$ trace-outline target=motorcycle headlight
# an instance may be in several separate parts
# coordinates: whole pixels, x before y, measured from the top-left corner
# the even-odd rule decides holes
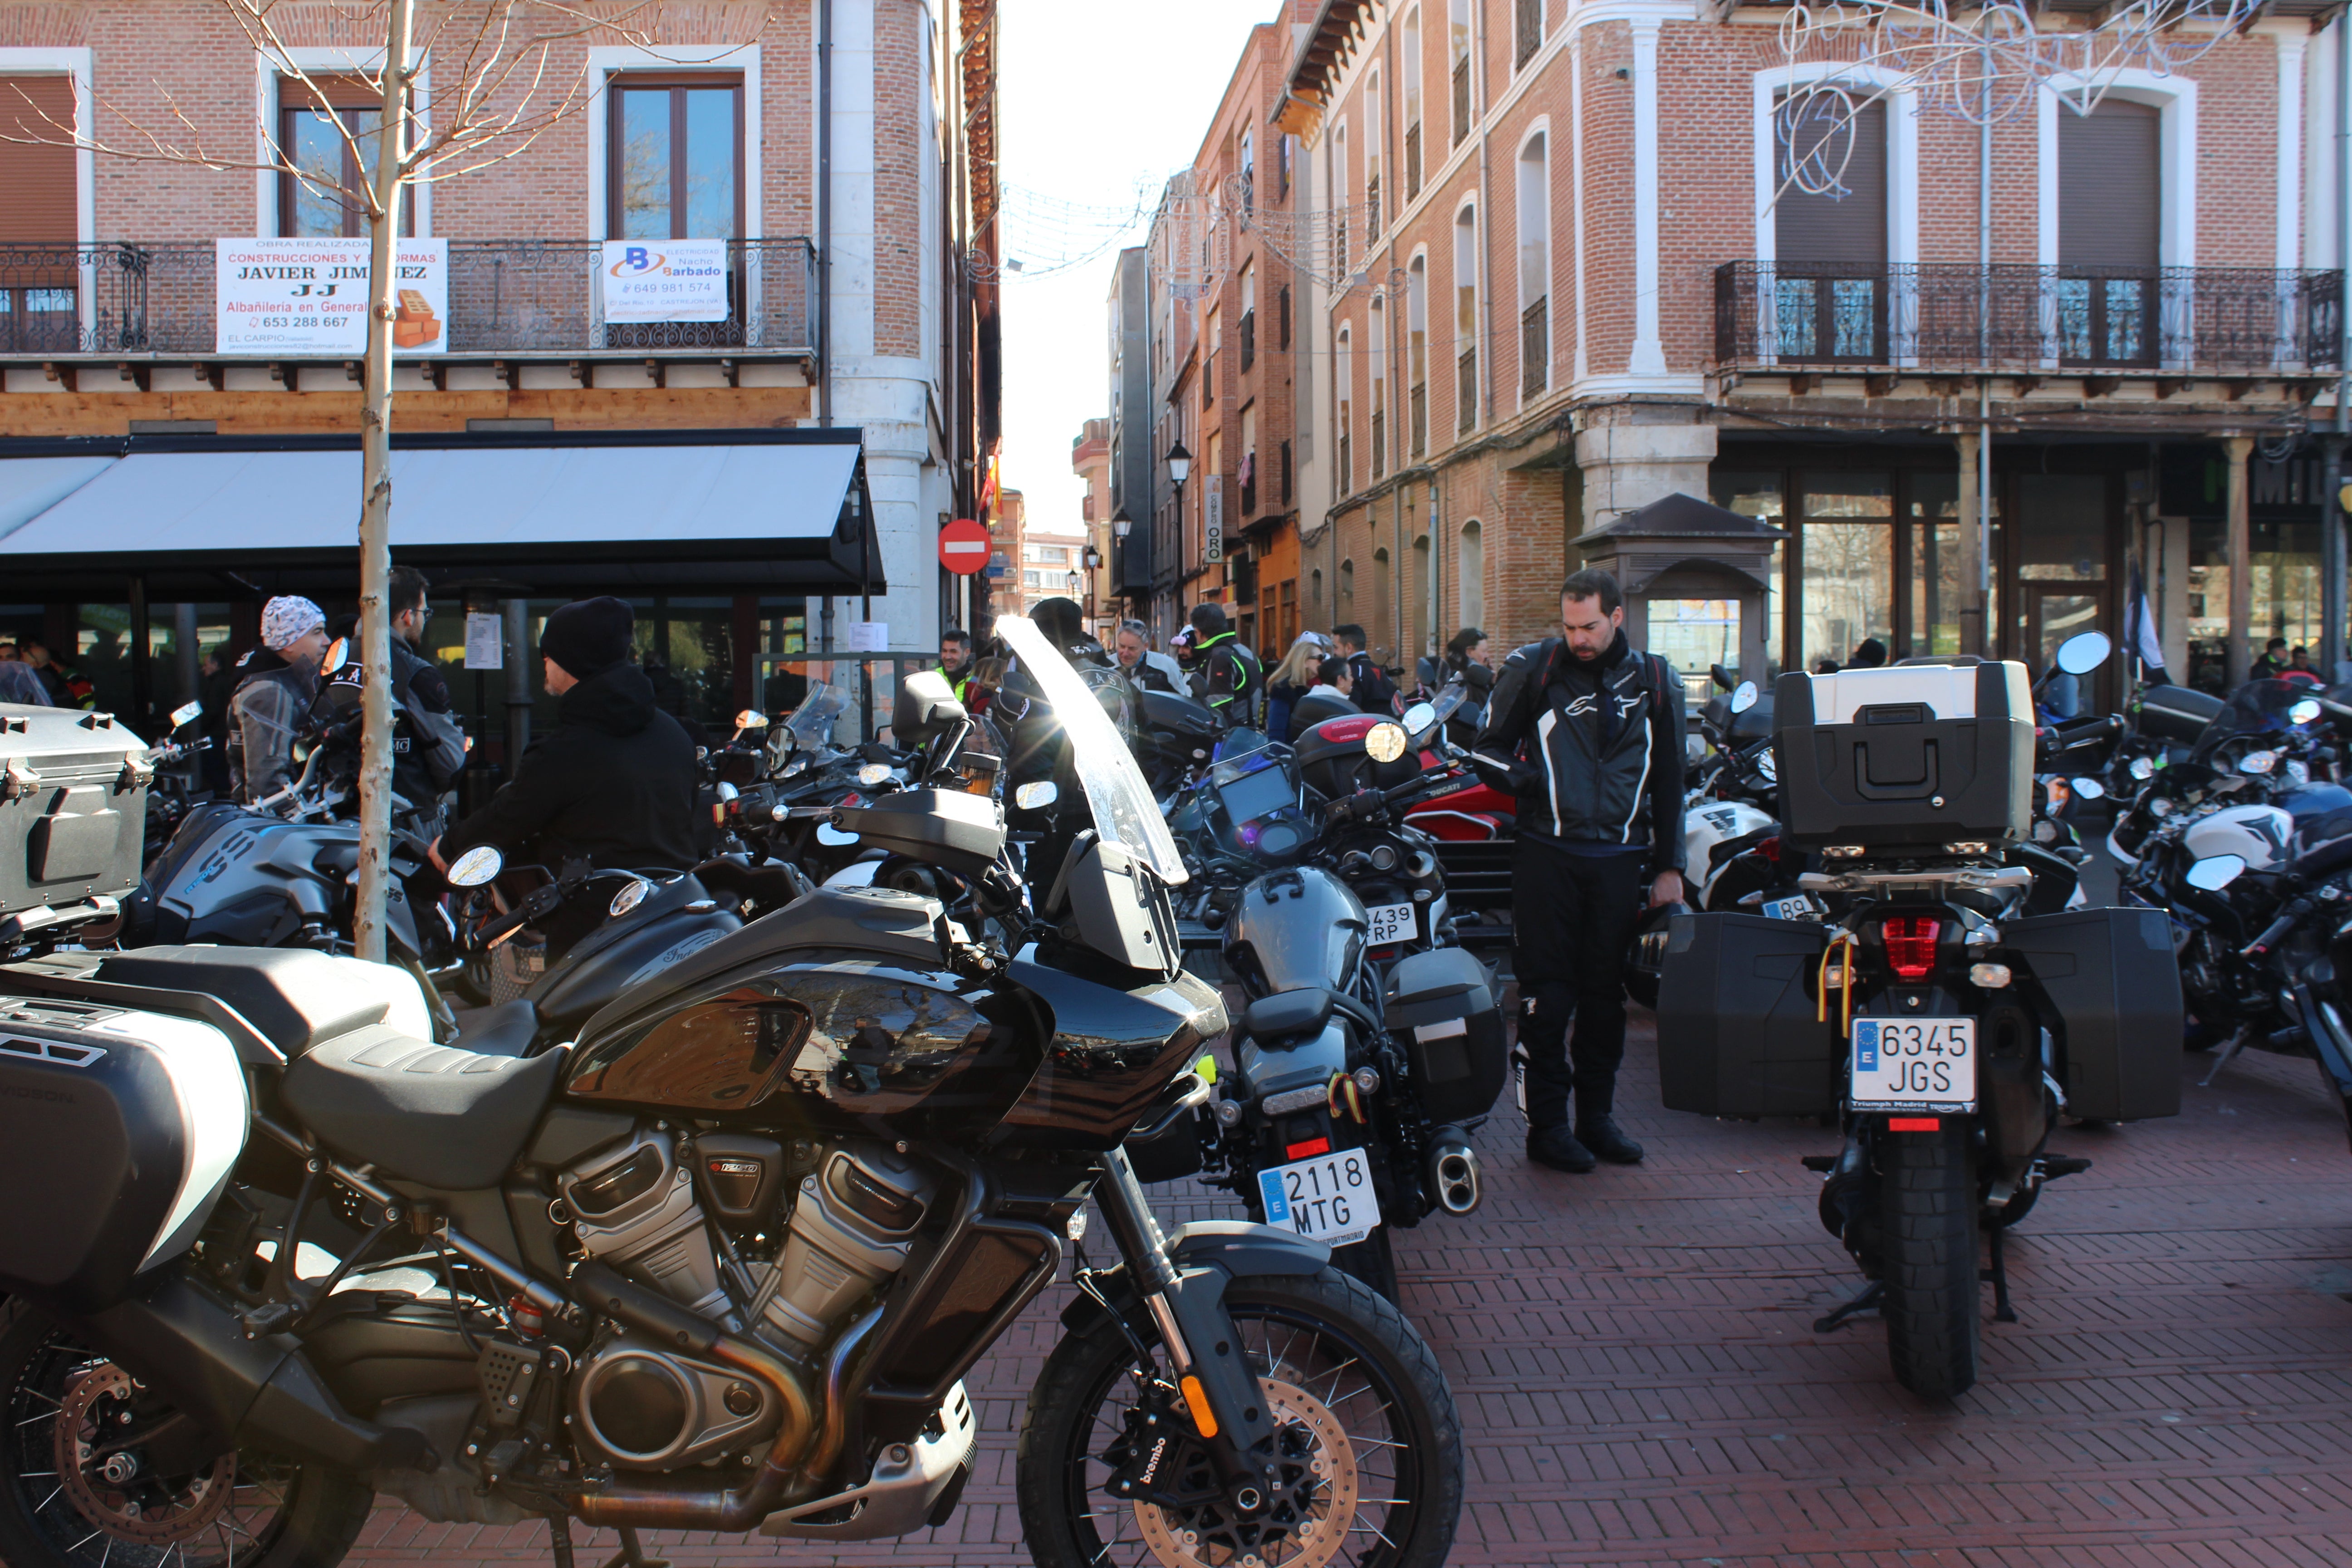
[[[1774,755],[1767,751],[1757,759],[1757,771],[1761,777],[1769,782],[1777,782],[1777,763]]]
[[[2134,779],[2143,781],[2152,778],[2156,770],[2155,763],[2151,758],[2145,756],[2139,756],[2131,761],[2128,771]]]
[[[2260,775],[2272,773],[2280,759],[2277,751],[2265,749],[2250,752],[2242,756],[2237,765],[2242,773]]]

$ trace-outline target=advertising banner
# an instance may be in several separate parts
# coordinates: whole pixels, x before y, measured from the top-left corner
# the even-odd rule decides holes
[[[606,322],[721,321],[729,318],[727,242],[721,239],[684,239],[677,240],[608,240],[603,244],[602,287]]]
[[[1204,560],[1208,563],[1221,563],[1223,559],[1223,500],[1221,476],[1211,475],[1206,481],[1208,487],[1204,499]]]
[[[365,238],[230,239],[216,239],[216,353],[275,356],[309,354],[356,358],[364,354],[367,341],[370,244]],[[402,239],[395,244],[394,353],[404,358],[447,352],[448,248],[446,239]]]

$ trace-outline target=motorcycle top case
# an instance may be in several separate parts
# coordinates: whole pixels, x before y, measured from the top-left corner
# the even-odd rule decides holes
[[[68,1312],[95,1312],[122,1299],[135,1277],[185,1252],[205,1222],[244,1145],[250,1113],[236,1050],[220,1031],[195,1020],[105,1005],[7,994],[5,970],[0,970],[0,1285]]]
[[[123,897],[139,883],[147,794],[152,775],[145,742],[105,713],[9,704],[0,705],[0,921],[38,909],[79,904],[95,897]]]
[[[2035,734],[2032,701],[2024,667],[2013,660],[1962,666],[1929,665],[1851,670],[1831,675],[1783,674],[1775,689],[1776,748],[1783,839],[1811,852],[1833,845],[1895,850],[1960,841],[1997,841],[2021,838],[2030,829]]]
[[[1508,1077],[1507,1047],[1499,1003],[1478,960],[1460,948],[1446,948],[1411,954],[1400,960],[1390,973],[1382,1017],[1391,1035],[1405,1047],[1424,1110],[1435,1123],[1459,1122],[1488,1113]]]
[[[1663,1103],[1669,1109],[1722,1117],[1807,1116],[1836,1111],[1843,1097],[1840,1070],[1846,1054],[1835,1016],[1822,1023],[1807,981],[1817,973],[1826,943],[1825,930],[1819,922],[1773,920],[1742,913],[1706,912],[1674,916],[1669,923],[1656,1011],[1657,1047]]]
[[[2058,1073],[2068,1113],[2094,1120],[2126,1121],[2176,1115],[2181,1108],[2180,1040],[2183,1027],[2183,1001],[2168,918],[2162,910],[2099,907],[2006,921],[2001,928],[2002,943],[2056,1013]]]

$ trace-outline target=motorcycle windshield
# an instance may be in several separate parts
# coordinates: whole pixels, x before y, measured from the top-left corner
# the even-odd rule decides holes
[[[2317,689],[2305,682],[2279,679],[2252,680],[2231,695],[2226,708],[2217,716],[2206,737],[2209,743],[2225,736],[2290,731],[2297,727],[2290,713],[2296,702],[2314,697]]]
[[[837,721],[848,705],[848,694],[844,689],[824,682],[814,682],[801,705],[783,721],[783,730],[793,736],[793,750],[803,752],[817,751],[830,744]]]
[[[1144,860],[1166,885],[1182,884],[1188,876],[1175,843],[1130,752],[1110,718],[1066,659],[1026,617],[998,618],[994,627],[1026,669],[1066,733],[1071,765],[1087,795],[1098,836]]]

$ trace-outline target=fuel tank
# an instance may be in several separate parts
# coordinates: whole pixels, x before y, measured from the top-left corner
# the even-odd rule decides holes
[[[349,877],[358,863],[358,827],[352,823],[293,823],[234,805],[214,802],[190,814],[150,866],[131,900],[126,945],[202,943],[257,947],[306,945],[305,932],[340,930]],[[395,879],[386,913],[392,940],[411,955],[421,952],[414,911]]]
[[[624,991],[742,929],[743,921],[731,910],[721,907],[693,877],[680,877],[646,896],[634,910],[600,926],[578,942],[533,987],[530,997],[541,1018],[569,1023],[587,1019],[616,999]]]
[[[1243,890],[1223,932],[1225,958],[1253,996],[1312,986],[1349,993],[1366,952],[1369,921],[1364,905],[1337,875],[1316,866],[1277,871],[1251,882]]]
[[[971,1146],[1014,1140],[1024,1147],[1105,1150],[1115,1147],[1204,1040],[1225,1027],[1216,989],[1188,973],[1130,990],[1038,963],[1017,961],[991,982],[956,975],[933,933],[944,912],[936,900],[887,889],[820,889],[637,984],[583,1028],[564,1092],[575,1101],[678,1112],[754,1126],[890,1131]]]

